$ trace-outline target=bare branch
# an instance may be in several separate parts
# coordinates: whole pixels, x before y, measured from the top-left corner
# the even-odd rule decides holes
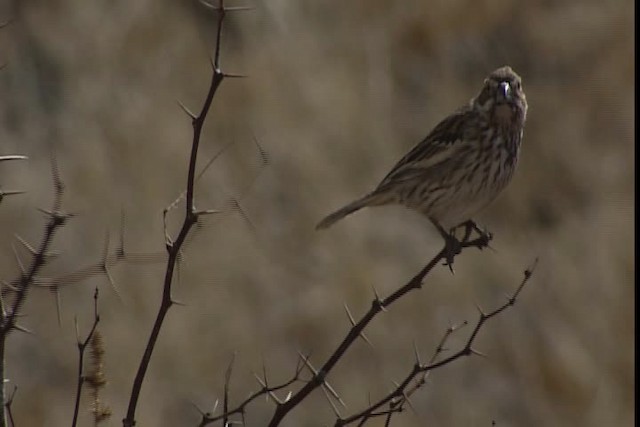
[[[369,310],[363,316],[348,332],[346,336],[318,371],[319,374],[314,376],[308,383],[299,390],[284,404],[278,406],[268,425],[272,427],[278,426],[287,414],[298,405],[314,390],[324,383],[326,377],[368,325],[378,314],[411,291],[421,288],[424,278],[442,261],[450,258],[450,254],[445,247],[416,274],[410,281],[382,300],[374,289],[375,297]],[[472,240],[464,240],[458,243],[461,250],[471,247],[480,248],[486,247],[488,237],[482,236]]]
[[[79,412],[79,407],[83,385],[85,381],[85,377],[83,373],[84,365],[84,354],[86,348],[93,336],[100,320],[98,309],[98,300],[99,292],[97,287],[94,293],[94,320],[91,328],[84,341],[80,341],[77,320],[75,323],[76,329],[77,345],[79,353],[77,379],[76,395],[72,425],[74,427],[76,426]]]
[[[226,13],[224,1],[220,0],[218,9],[217,32],[216,45],[214,55],[214,67],[208,92],[198,115],[192,119],[193,134],[186,187],[186,201],[184,221],[175,241],[169,236],[165,225],[166,245],[168,257],[163,287],[162,300],[134,381],[126,416],[123,420],[123,427],[131,427],[135,425],[135,414],[143,382],[161,329],[168,311],[173,304],[172,293],[172,287],[175,269],[180,256],[181,249],[192,227],[197,221],[198,216],[194,204],[194,197],[197,161],[203,126],[208,114],[214,97],[225,75],[220,69],[221,44],[223,23]]]
[[[480,312],[479,318],[466,342],[464,347],[452,355],[439,361],[435,360],[444,350],[444,344],[452,334],[466,324],[466,321],[460,325],[449,327],[438,345],[432,358],[428,364],[421,364],[418,360],[413,368],[397,386],[391,392],[360,412],[346,418],[338,418],[335,423],[336,427],[359,422],[361,426],[363,421],[385,414],[388,423],[392,415],[402,411],[405,404],[410,405],[409,398],[414,392],[426,383],[427,374],[434,370],[447,365],[465,356],[476,355],[484,355],[472,347],[480,331],[489,320],[497,316],[508,308],[514,305],[523,288],[529,281],[536,264],[537,259],[533,266],[525,271],[523,279],[510,298],[503,304],[488,313]],[[410,384],[419,376],[421,377],[411,387]],[[389,405],[387,410],[381,409],[384,405]]]

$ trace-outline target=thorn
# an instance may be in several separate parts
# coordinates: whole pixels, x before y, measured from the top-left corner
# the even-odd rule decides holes
[[[3,156],[0,156],[0,161],[20,160],[27,160],[28,158],[27,156],[21,155],[7,155]],[[0,24],[0,28],[2,28],[6,23],[4,24]]]
[[[215,59],[214,58],[210,56],[209,61],[210,59],[210,64],[214,72],[214,74],[222,74],[220,70],[217,67],[215,63]]]
[[[217,158],[218,158],[230,147],[236,142],[232,141],[223,146],[205,165],[199,173],[196,178],[196,180],[199,180],[202,176],[214,162]],[[184,196],[185,192],[183,192],[180,196],[181,199]],[[177,203],[177,201],[173,203]]]
[[[26,273],[25,267],[23,264],[15,247],[16,246],[12,244],[12,251],[13,249],[14,256],[24,278],[24,276]]]
[[[105,231],[105,238],[102,255],[103,265],[107,266],[106,265],[106,261],[108,257],[108,254],[110,242],[110,236],[109,231],[107,228]]]
[[[49,251],[44,254],[44,255],[48,260],[52,260],[60,256],[60,252],[58,251]]]
[[[209,3],[203,0],[200,0],[200,3],[206,7],[212,10],[217,11],[231,12],[242,11],[246,11],[255,9],[254,7],[246,6],[224,7],[220,7]]]
[[[269,391],[268,393],[268,397],[270,397],[276,404],[281,405],[285,402],[279,398],[278,397],[273,391]],[[287,398],[291,397],[288,394]]]
[[[414,415],[418,416],[418,413],[415,407],[409,397],[407,393],[403,391],[402,393],[405,401],[414,414]]]
[[[171,301],[171,304],[183,307],[185,307],[188,305],[185,303],[181,301],[173,299],[169,300]]]
[[[323,386],[321,387],[324,393],[326,399],[330,405],[336,417],[340,420],[341,416],[338,410],[338,409],[329,396],[326,387]]]
[[[264,382],[255,372],[252,372],[252,373],[256,379],[263,388],[268,388],[265,380]]]
[[[360,332],[359,336],[373,349],[375,349],[375,348],[371,342],[365,334],[364,332]]]
[[[248,78],[249,76],[247,75],[237,74],[222,72],[221,75],[226,78]]]
[[[273,391],[269,390],[266,380],[264,382],[257,374],[253,373],[256,379],[260,384],[266,392],[267,401],[270,396],[277,404],[282,404],[281,400],[277,397]],[[290,391],[285,401],[289,399],[291,395]]]
[[[383,301],[380,297],[374,285],[373,284],[371,285],[374,295],[375,299],[374,303],[378,305],[383,312],[387,312],[387,310],[384,305]]]
[[[37,251],[25,240],[15,233],[14,236],[32,255],[36,255]],[[44,254],[46,258],[54,258],[60,255],[60,253],[58,252],[49,252],[45,254]]]
[[[448,262],[448,261],[443,264],[443,265],[448,267],[452,275],[455,275],[455,272],[453,266],[453,262]]]
[[[18,291],[18,288],[17,288],[8,282],[4,281],[5,280],[0,280],[0,284],[4,287],[5,287],[10,290],[16,292]]]
[[[224,212],[219,210],[213,209],[208,209],[206,210],[200,210],[194,211],[194,215],[199,216],[203,215],[207,215],[223,213]]]
[[[35,335],[32,331],[16,323],[14,323],[13,328],[21,332],[31,335]]]
[[[61,327],[62,325],[62,311],[61,306],[60,295],[58,286],[55,286],[51,288],[51,292],[53,293],[55,301],[57,318],[58,322],[58,326]]]
[[[345,309],[347,315],[352,326],[355,326],[356,323],[353,317],[350,312],[350,311],[346,302],[344,302],[343,305]]]
[[[123,302],[123,300],[120,292],[108,268],[107,264],[104,261],[101,267],[106,276],[109,283],[117,297],[120,302]]]
[[[417,365],[420,366],[422,365],[421,360],[419,355],[419,351],[415,340],[413,340],[413,345],[414,353]]]
[[[470,346],[469,350],[472,354],[480,356],[484,358],[488,358],[488,355],[485,354],[471,347]]]
[[[263,167],[264,166],[270,165],[270,161],[269,154],[262,148],[254,134],[253,136],[253,140],[259,152]]]
[[[299,351],[298,350],[298,354],[303,362],[312,373],[316,376],[318,376],[318,372],[316,370],[311,364],[308,359],[309,357],[310,356],[305,356]]]
[[[266,364],[264,360],[264,355],[262,358],[262,368],[263,376],[265,384],[266,386],[268,383],[267,372],[266,368]]]
[[[228,410],[229,396],[229,390],[231,378],[232,373],[236,355],[234,351],[228,366],[225,374],[224,395],[224,408],[225,414]]]
[[[240,204],[238,199],[234,198],[230,198],[231,210],[238,212],[254,236],[257,235],[257,230],[247,214]]]
[[[0,200],[1,200],[6,196],[17,195],[26,193],[26,191],[18,190],[0,190]]]
[[[197,406],[194,402],[190,401],[189,403],[192,405],[201,416],[201,417],[205,418],[209,418],[209,415],[211,414],[206,413]]]
[[[356,322],[351,313],[346,303],[347,302],[343,303],[346,313],[353,328],[356,326]],[[359,334],[359,335],[367,344],[373,348],[375,347],[372,344],[366,336],[362,330]]]
[[[480,304],[474,303],[475,306],[482,318],[486,318],[487,316],[486,314],[479,305]]]
[[[527,268],[524,273],[525,279],[527,280],[530,278],[537,266],[539,259],[540,258],[536,257],[531,267]]]
[[[77,315],[74,315],[74,325],[77,344],[80,345],[81,341],[80,339],[79,328],[78,322]]]
[[[340,397],[333,387],[329,384],[325,377],[326,377],[325,373],[317,370],[309,361],[308,357],[304,357],[299,350],[298,353],[307,367],[321,382],[333,396],[337,400],[346,408],[345,404]]]
[[[52,278],[49,278],[37,276],[33,278],[33,285],[39,287],[39,288],[52,289],[60,286],[59,282]]]
[[[178,105],[179,105],[184,112],[193,120],[197,120],[197,116],[190,110],[179,100],[177,100]]]
[[[437,352],[441,353],[445,352],[450,351],[450,348],[441,346],[440,345],[437,349]]]
[[[325,380],[323,383],[326,388],[341,405],[342,405],[346,410],[347,406],[345,403],[332,386]]]
[[[67,213],[56,211],[51,211],[46,209],[38,208],[36,209],[45,215],[53,219],[57,219],[58,221],[63,222],[76,216],[75,214],[71,213]]]

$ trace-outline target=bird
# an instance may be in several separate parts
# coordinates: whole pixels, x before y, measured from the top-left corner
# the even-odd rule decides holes
[[[485,79],[477,96],[438,123],[429,134],[400,159],[375,189],[327,216],[317,224],[316,229],[325,229],[350,214],[366,207],[398,204],[419,212],[426,216],[449,245],[458,242],[454,236],[455,229],[464,225],[467,229],[467,238],[470,229],[484,233],[471,218],[488,205],[502,192],[512,179],[518,163],[528,107],[520,76],[508,65],[493,70]],[[452,261],[450,253],[448,259],[450,265]]]

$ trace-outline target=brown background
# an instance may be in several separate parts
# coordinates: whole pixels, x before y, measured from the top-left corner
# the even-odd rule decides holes
[[[418,414],[406,413],[395,419],[400,426],[512,426],[631,426],[633,394],[633,145],[634,125],[633,4],[629,1],[346,1],[254,1],[255,11],[231,16],[224,33],[223,70],[249,75],[249,79],[223,81],[205,130],[200,166],[227,143],[234,143],[198,182],[197,207],[223,209],[226,213],[204,221],[186,250],[174,296],[187,305],[171,309],[141,395],[138,417],[140,426],[195,425],[199,417],[191,403],[208,410],[221,395],[225,368],[235,350],[237,356],[231,396],[238,401],[259,386],[252,377],[264,358],[272,381],[284,380],[294,369],[297,351],[311,351],[314,364],[323,361],[348,329],[343,303],[358,317],[369,307],[373,285],[385,296],[412,276],[440,248],[441,240],[423,217],[397,206],[364,210],[321,233],[312,228],[322,216],[375,186],[391,166],[442,118],[475,95],[488,71],[508,63],[521,75],[530,106],[520,167],[512,184],[477,220],[495,233],[495,252],[470,250],[457,259],[455,277],[440,267],[421,291],[411,294],[373,322],[368,332],[375,350],[358,341],[329,378],[353,412],[386,391],[411,368],[414,340],[427,359],[449,322],[476,319],[475,302],[490,309],[518,284],[523,270],[538,256],[540,264],[519,305],[486,326],[477,345],[489,358],[466,358],[433,373],[429,385],[412,399]],[[55,247],[61,254],[45,271],[52,278],[100,261],[106,229],[116,245],[121,209],[125,212],[128,251],[163,254],[162,211],[184,188],[191,127],[175,100],[197,111],[207,90],[215,16],[192,1],[5,1],[1,3],[0,18],[14,21],[0,32],[0,59],[8,64],[0,73],[0,154],[26,154],[30,161],[0,164],[1,188],[28,190],[28,194],[5,199],[0,206],[0,274],[7,281],[19,273],[11,250],[14,232],[32,242],[40,237],[44,219],[34,208],[50,206],[49,146],[54,145],[68,190],[64,206],[78,215],[58,236]],[[77,314],[83,332],[90,326],[92,289],[99,285],[108,385],[102,397],[115,411],[108,425],[121,424],[133,378],[159,302],[164,263],[160,254],[152,264],[119,264],[111,270],[123,298],[120,302],[102,274],[81,281],[63,280],[61,325],[57,324],[54,300],[47,290],[32,293],[21,322],[36,334],[11,336],[7,358],[8,378],[19,387],[13,409],[20,426],[70,424],[77,358],[73,320]],[[286,418],[286,426],[329,426],[335,418],[320,392]],[[248,412],[248,425],[263,426],[273,408],[263,400]],[[262,169],[253,136],[270,155],[270,165]],[[170,231],[175,232],[182,210],[171,213]],[[239,198],[243,214],[228,207],[232,197]],[[82,425],[90,424],[87,401],[83,401]],[[452,349],[462,344],[467,329],[451,342]]]

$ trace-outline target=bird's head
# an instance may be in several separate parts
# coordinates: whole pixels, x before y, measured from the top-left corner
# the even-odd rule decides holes
[[[523,126],[526,117],[527,107],[526,98],[522,88],[521,79],[509,66],[504,66],[493,71],[485,80],[481,91],[477,97],[472,101],[473,108],[484,114],[489,115],[492,120],[505,125],[516,125]]]

